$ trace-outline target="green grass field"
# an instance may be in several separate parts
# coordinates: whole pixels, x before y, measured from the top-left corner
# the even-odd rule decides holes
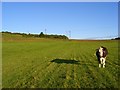
[[[13,37],[9,38],[10,36],[6,37],[4,34],[3,38],[2,49],[2,84],[3,88],[109,88],[114,87],[112,88],[117,88],[119,87],[118,82],[118,75],[119,71],[118,71],[120,67],[118,63],[118,41],[79,41],[59,40],[39,39],[24,39],[20,37],[14,40],[13,38],[17,38],[13,36]],[[106,62],[106,68],[99,68],[98,66],[98,62],[96,57],[94,54],[96,49],[102,45],[108,48],[109,53]]]

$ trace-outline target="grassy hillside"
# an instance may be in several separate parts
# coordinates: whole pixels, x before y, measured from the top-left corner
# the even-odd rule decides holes
[[[9,87],[16,88],[26,88],[24,87],[31,88],[112,88],[110,87],[118,88],[118,71],[120,67],[118,64],[118,41],[72,41],[64,40],[66,41],[60,40],[39,39],[30,38],[32,39],[27,39],[20,36],[15,36],[15,39],[13,39],[14,36],[3,35],[2,52],[2,63],[3,67],[1,68],[3,69],[2,76],[3,74],[2,80],[2,84],[4,88],[11,88]],[[106,68],[98,68],[98,62],[95,55],[94,54],[96,49],[102,45],[108,48],[109,54],[106,61]]]
[[[5,42],[25,42],[34,41],[32,42],[37,41],[41,41],[42,39],[42,41],[46,40],[50,40],[48,39],[41,38],[29,37],[23,37],[22,35],[12,34],[6,33],[2,33],[2,41]]]

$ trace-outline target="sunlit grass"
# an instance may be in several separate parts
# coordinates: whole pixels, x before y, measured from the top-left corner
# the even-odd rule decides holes
[[[11,41],[9,42],[8,40],[3,42],[2,51],[2,59],[3,65],[2,76],[3,74],[2,80],[2,84],[4,88],[20,88],[24,87],[31,88],[106,88],[115,87],[113,88],[118,88],[118,71],[119,67],[118,60],[118,42],[116,41],[72,41],[52,40],[44,40],[46,39],[42,40],[34,41],[35,40],[25,42],[21,41]],[[94,56],[95,50],[102,45],[108,48],[109,53],[106,62],[106,68],[99,68],[96,56]],[[64,60],[68,60],[80,61],[77,63],[67,62]],[[61,63],[58,63],[53,60],[57,60],[55,59],[61,60]]]

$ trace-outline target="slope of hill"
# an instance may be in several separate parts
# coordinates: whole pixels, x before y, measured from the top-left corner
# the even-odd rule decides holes
[[[38,34],[36,38],[36,35],[30,34],[14,33],[8,32],[3,32],[2,35],[2,41],[19,41],[17,42],[22,41],[45,41],[43,40],[47,41],[54,40],[59,40],[57,39],[62,40],[67,40],[69,39],[59,38],[51,38],[47,37],[49,38],[43,37],[39,37]],[[53,34],[52,36],[54,36]],[[56,35],[55,34],[55,36],[56,36]]]

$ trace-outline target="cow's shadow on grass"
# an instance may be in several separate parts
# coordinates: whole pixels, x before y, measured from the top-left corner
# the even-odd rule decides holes
[[[62,59],[55,59],[50,62],[53,62],[59,64],[64,64],[62,63],[67,64],[79,64],[80,61],[76,60],[72,60]]]
[[[76,60],[64,59],[54,59],[49,62],[60,64],[76,64],[84,66],[88,66],[97,67],[97,65],[94,65],[94,64],[90,62],[86,62],[82,60],[80,61],[81,60]]]

